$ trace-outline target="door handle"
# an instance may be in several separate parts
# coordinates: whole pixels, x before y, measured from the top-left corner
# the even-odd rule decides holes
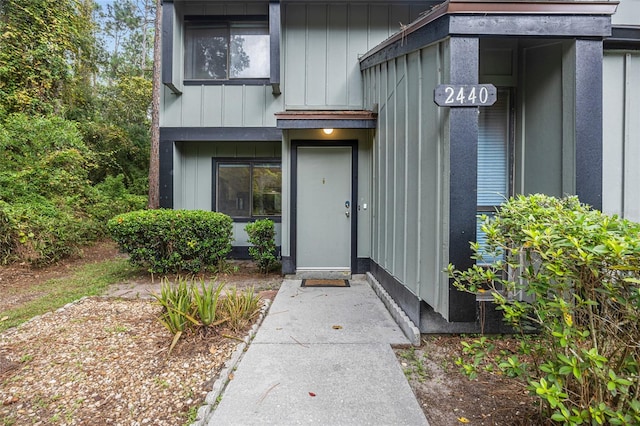
[[[348,219],[350,216],[350,211],[346,210],[348,211],[345,211],[345,214]]]

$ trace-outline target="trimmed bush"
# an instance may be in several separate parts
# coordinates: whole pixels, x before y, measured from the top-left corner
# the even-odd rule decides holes
[[[145,267],[152,273],[176,273],[184,271],[192,273],[200,272],[209,266],[215,266],[225,259],[231,250],[232,232],[232,218],[222,213],[198,210],[174,210],[160,209],[158,210],[143,210],[122,214],[110,219],[107,226],[110,234],[123,252],[129,254],[131,263],[135,265]]]
[[[487,245],[482,248],[475,244],[471,246],[480,260],[484,252],[487,258],[496,260],[486,267],[475,266],[465,271],[457,271],[451,264],[448,271],[459,289],[474,293],[488,291],[492,293],[497,307],[503,311],[505,320],[521,333],[523,353],[533,357],[533,365],[526,365],[515,355],[502,365],[506,372],[526,377],[532,392],[539,397],[551,419],[564,424],[640,424],[640,225],[615,216],[611,217],[580,203],[576,197],[558,199],[538,194],[513,198],[501,207],[495,218],[485,218],[482,230],[487,234]],[[540,334],[540,339],[527,339],[525,334],[534,331]]]
[[[249,249],[249,253],[262,272],[266,273],[275,268],[278,264],[276,257],[275,232],[274,222],[269,219],[262,219],[246,225],[245,230],[249,237],[249,241],[252,245]]]

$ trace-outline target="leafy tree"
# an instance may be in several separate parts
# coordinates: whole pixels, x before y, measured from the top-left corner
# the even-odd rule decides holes
[[[86,70],[92,62],[85,60],[93,55],[93,43],[92,24],[86,20],[87,10],[93,5],[91,0],[78,1],[68,0],[5,0],[2,4],[2,14],[0,22],[0,103],[7,112],[25,112],[37,114],[60,112],[63,106],[64,92],[73,93],[72,87],[75,75],[87,75]]]
[[[102,23],[102,40],[105,51],[104,77],[110,84],[120,76],[125,75],[149,76],[152,65],[151,49],[152,45],[148,42],[152,38],[153,28],[150,24],[154,22],[154,17],[156,6],[153,0],[123,0],[108,5],[106,9],[98,15]]]

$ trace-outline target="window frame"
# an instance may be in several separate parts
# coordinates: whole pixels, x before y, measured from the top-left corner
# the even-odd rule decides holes
[[[218,166],[230,164],[248,164],[251,170],[250,177],[253,178],[253,169],[255,165],[268,164],[279,165],[282,172],[282,159],[275,157],[252,157],[238,158],[212,157],[212,191],[211,210],[219,213],[217,196],[218,194]],[[249,194],[251,216],[230,216],[234,222],[247,223],[257,220],[267,218],[276,223],[281,223],[282,219],[282,200],[281,203],[280,215],[253,215],[252,211],[253,201],[253,185],[250,179],[250,193]],[[282,195],[283,184],[281,179],[280,188],[280,194]]]
[[[182,63],[184,77],[183,82],[184,86],[205,85],[266,85],[271,84],[272,67],[271,60],[266,77],[254,78],[229,78],[229,71],[227,67],[227,79],[195,79],[186,77],[187,46],[188,40],[187,35],[187,28],[192,24],[225,24],[227,31],[228,50],[230,45],[230,32],[232,23],[256,23],[265,24],[271,45],[271,37],[270,20],[268,15],[186,15],[184,18],[183,58]]]
[[[506,177],[507,194],[505,194],[506,200],[515,194],[515,177],[514,173],[515,163],[515,114],[516,96],[515,89],[511,87],[498,87],[498,96],[506,96],[507,108],[506,137],[507,137],[506,146],[506,160],[507,164]],[[479,236],[482,215],[493,216],[497,211],[500,205],[480,205],[476,203],[476,233],[476,242],[481,243]],[[485,266],[487,263],[476,263],[480,266]],[[478,188],[478,183],[475,184]]]

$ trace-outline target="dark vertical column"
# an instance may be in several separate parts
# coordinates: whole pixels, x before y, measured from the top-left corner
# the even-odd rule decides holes
[[[161,42],[162,64],[161,73],[162,71],[162,83],[171,87],[173,86],[173,48],[174,4],[171,2],[164,1],[162,7],[162,29]]]
[[[450,180],[449,252],[449,261],[459,269],[466,269],[474,264],[469,242],[476,240],[477,179],[478,107],[451,107],[450,112]],[[465,38],[451,37],[450,42],[450,84],[478,84],[479,43],[477,38]],[[475,296],[457,290],[450,280],[449,287],[449,322],[470,322],[476,320],[476,305]]]
[[[173,146],[174,144],[173,140],[168,140],[163,137],[163,130],[161,127],[160,132],[159,155],[159,203],[161,208],[173,208],[174,201],[173,198]]]
[[[269,4],[269,20],[270,42],[270,83],[273,88],[273,95],[280,95],[280,49],[281,27],[281,13],[279,0],[271,0]]]
[[[576,65],[575,120],[575,128],[576,192],[581,202],[588,204],[596,209],[602,210],[602,170],[603,164],[602,157],[603,149],[602,145],[603,129],[602,121],[603,83],[602,69],[603,65],[603,42],[596,40],[575,40]]]

